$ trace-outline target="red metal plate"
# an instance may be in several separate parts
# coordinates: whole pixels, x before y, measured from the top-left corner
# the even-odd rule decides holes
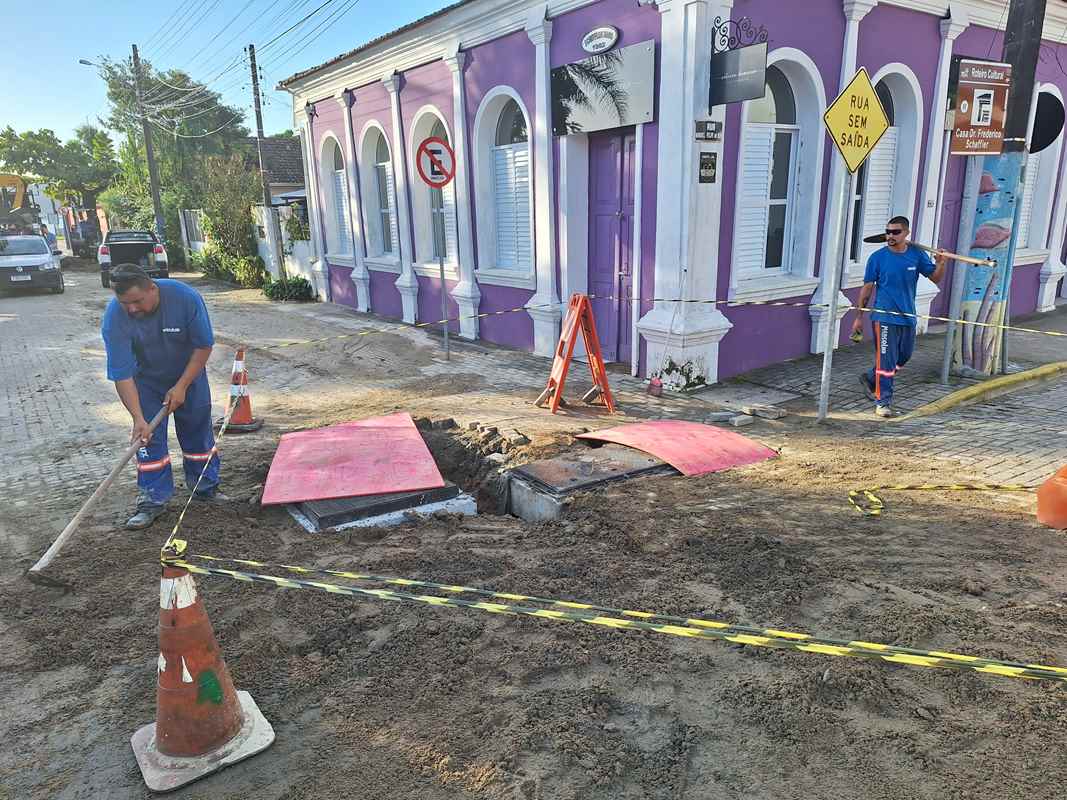
[[[668,463],[687,476],[695,476],[760,462],[776,456],[776,452],[739,434],[709,425],[677,420],[659,420],[633,424],[582,434],[578,438],[618,443],[644,451]]]
[[[422,490],[444,486],[444,481],[422,437],[408,413],[402,412],[318,429],[287,434],[281,438],[266,480],[262,503],[267,505]]]

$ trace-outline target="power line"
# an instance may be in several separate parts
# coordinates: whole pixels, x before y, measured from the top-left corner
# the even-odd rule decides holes
[[[360,0],[348,0],[347,4],[336,9],[319,23],[316,27],[312,29],[302,38],[267,62],[267,66],[274,66],[283,63],[293,53],[323,35],[333,25],[341,19],[357,4]]]
[[[182,10],[182,6],[188,6],[197,0],[184,0],[166,20],[148,38],[144,43],[143,48],[147,48],[151,42],[171,24],[178,16]]]
[[[178,45],[182,43],[197,23],[201,21],[213,12],[219,5],[222,0],[213,0],[209,6],[198,8],[195,14],[190,14],[189,19],[175,31],[175,36],[165,49],[157,53],[155,57],[161,60],[165,55],[169,55]]]
[[[333,0],[326,0],[321,4],[296,23],[288,28],[284,31],[273,38],[259,49],[263,52],[281,38],[297,27],[301,25],[321,10],[335,1]]]

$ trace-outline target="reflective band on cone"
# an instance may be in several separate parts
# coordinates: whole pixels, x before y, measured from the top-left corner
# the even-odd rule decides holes
[[[131,743],[146,785],[153,791],[170,791],[262,751],[274,741],[274,731],[248,693],[235,691],[202,601],[199,597],[192,576],[183,568],[164,566],[160,587],[158,676],[156,722],[143,727],[134,734]]]

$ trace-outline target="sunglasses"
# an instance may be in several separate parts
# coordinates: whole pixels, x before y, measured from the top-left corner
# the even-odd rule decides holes
[[[895,236],[900,235],[904,233],[903,229],[886,229],[885,231],[886,235]]]

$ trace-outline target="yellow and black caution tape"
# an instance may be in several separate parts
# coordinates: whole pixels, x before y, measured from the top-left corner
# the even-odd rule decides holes
[[[939,651],[922,650],[856,640],[848,641],[831,639],[798,632],[736,625],[719,621],[615,609],[570,601],[550,600],[530,596],[404,579],[280,565],[270,565],[301,573],[323,573],[408,586],[431,587],[454,593],[475,593],[499,599],[552,605],[548,608],[504,602],[475,601],[430,594],[411,594],[385,589],[362,588],[227,569],[198,566],[183,558],[185,542],[175,541],[173,551],[163,556],[164,564],[185,569],[194,574],[225,577],[248,583],[263,583],[280,588],[309,589],[340,595],[525,616],[557,621],[575,622],[624,630],[638,630],[688,638],[707,639],[768,648],[843,657],[857,657],[910,666],[962,670],[1013,678],[1067,681],[1067,668],[1046,665],[1013,662]],[[245,560],[216,558],[196,555],[195,559],[253,564],[264,564]]]
[[[526,305],[494,311],[408,324],[399,322],[388,328],[372,328],[313,339],[298,340],[267,345],[246,345],[247,349],[270,351],[291,347],[313,345],[379,334],[396,333],[406,327],[415,328],[435,327],[470,319],[479,319],[536,309],[567,306],[569,299],[555,302],[533,305]],[[749,306],[792,307],[829,307],[824,303],[813,303],[809,301],[787,301],[767,300],[739,301],[729,300],[619,297],[612,295],[588,294],[589,299],[626,301],[698,304],[735,308]],[[1024,327],[931,315],[893,311],[880,311],[884,313],[905,318],[947,322],[984,328],[990,328],[1021,333],[1067,337],[1067,332],[1050,331]],[[855,306],[840,306],[841,311],[854,311],[871,312],[877,309]]]
[[[853,490],[849,491],[849,502],[859,512],[868,516],[879,516],[885,508],[885,503],[876,493],[886,491],[993,491],[1014,492],[1035,491],[1038,487],[1032,485],[1008,484],[958,483],[956,484],[913,484],[883,485]],[[858,502],[861,495],[864,501]]]

